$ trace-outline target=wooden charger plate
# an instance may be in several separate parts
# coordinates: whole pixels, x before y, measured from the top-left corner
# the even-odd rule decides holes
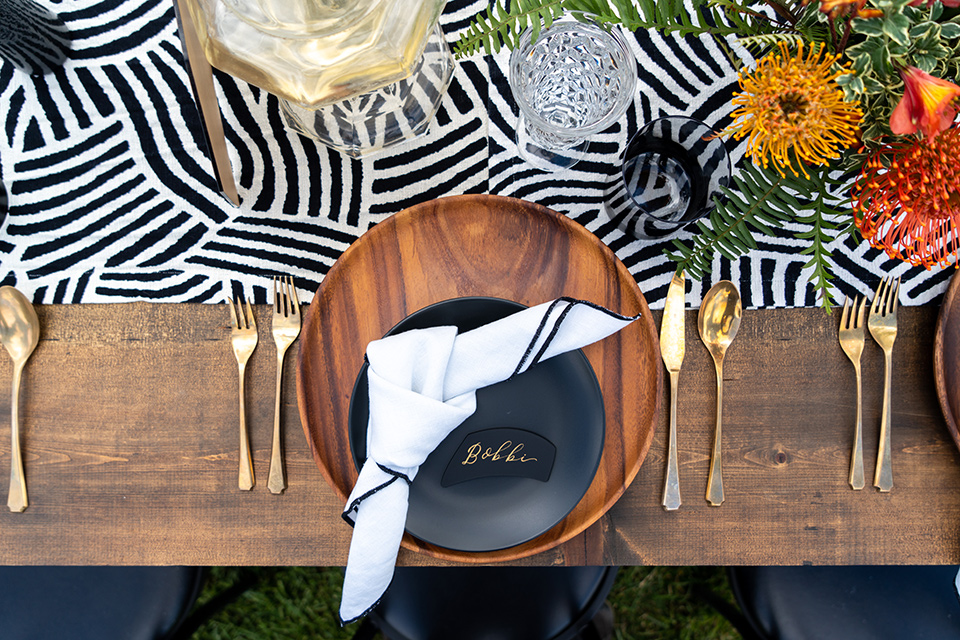
[[[362,365],[366,346],[414,311],[440,301],[467,296],[490,296],[532,306],[564,295],[597,303],[624,315],[642,314],[641,318],[618,333],[583,349],[597,376],[604,399],[606,427],[604,448],[599,468],[585,496],[563,521],[529,542],[503,550],[478,553],[456,551],[431,545],[405,534],[403,547],[447,560],[478,563],[513,560],[544,551],[573,538],[601,517],[617,500],[637,474],[654,436],[663,384],[656,330],[646,301],[627,269],[599,239],[566,217],[541,206],[515,199],[488,195],[468,195],[433,200],[405,210],[375,226],[347,249],[323,280],[308,310],[301,333],[297,377],[298,405],[305,434],[320,470],[344,503],[358,477],[349,442],[348,413],[352,388]]]
[[[948,428],[956,444],[960,448],[960,432],[957,421],[960,411],[960,279],[954,274],[943,300],[937,322],[934,347],[934,369],[936,389],[940,405]]]

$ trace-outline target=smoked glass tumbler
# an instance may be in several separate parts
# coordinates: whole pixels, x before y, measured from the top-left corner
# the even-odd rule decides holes
[[[731,166],[724,143],[710,127],[697,120],[681,116],[668,116],[648,122],[630,141],[623,154],[621,170],[605,201],[605,213],[624,231],[641,240],[655,240],[669,237],[707,215],[713,207],[714,198],[722,196],[721,187],[730,186]]]

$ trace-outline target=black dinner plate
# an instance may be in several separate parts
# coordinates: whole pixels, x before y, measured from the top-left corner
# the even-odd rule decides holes
[[[507,381],[477,390],[477,411],[453,431],[426,459],[411,485],[406,531],[423,541],[457,551],[480,552],[500,550],[527,542],[554,527],[574,508],[589,488],[601,460],[605,430],[605,415],[600,387],[589,361],[580,350],[560,354]],[[510,475],[489,475],[450,482],[450,473],[465,468],[464,448],[480,434],[510,434],[512,444],[499,452],[502,463],[523,434],[535,434],[529,438],[556,447],[547,478]],[[455,324],[462,333],[524,309],[520,303],[494,298],[456,298],[425,307],[396,324],[386,335],[413,329]],[[366,458],[366,435],[369,411],[365,363],[357,376],[349,408],[350,447],[358,470]],[[516,469],[523,452],[517,452],[512,465],[500,464]],[[487,453],[497,455],[495,445]]]

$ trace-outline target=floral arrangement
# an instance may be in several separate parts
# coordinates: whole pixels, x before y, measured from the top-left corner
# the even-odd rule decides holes
[[[827,245],[845,234],[857,234],[890,256],[928,268],[958,263],[960,250],[960,129],[956,123],[960,92],[960,0],[654,0],[512,0],[508,9],[499,1],[477,17],[456,45],[457,56],[512,47],[528,24],[535,32],[564,13],[591,14],[593,20],[631,30],[657,29],[665,33],[714,36],[739,69],[739,90],[733,95],[733,123],[719,134],[747,140],[747,162],[699,229],[690,246],[676,239],[667,254],[693,277],[702,277],[717,252],[733,260],[757,247],[753,233],[771,234],[787,222],[799,223],[811,280],[824,307],[833,304],[831,258]],[[736,41],[756,56],[756,64],[743,65],[730,45]]]

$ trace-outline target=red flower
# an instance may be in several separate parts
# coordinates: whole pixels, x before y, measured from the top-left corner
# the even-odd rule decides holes
[[[893,133],[905,135],[921,131],[929,140],[952,125],[957,113],[957,106],[953,103],[960,95],[960,87],[952,83],[935,77],[915,67],[908,67],[900,72],[905,84],[904,95],[894,110],[890,118],[890,128]]]
[[[960,255],[960,129],[953,128],[939,134],[932,140],[913,139],[885,146],[871,154],[853,188],[852,201],[855,222],[862,235],[873,247],[885,250],[888,255],[928,269],[935,265],[945,265]]]

